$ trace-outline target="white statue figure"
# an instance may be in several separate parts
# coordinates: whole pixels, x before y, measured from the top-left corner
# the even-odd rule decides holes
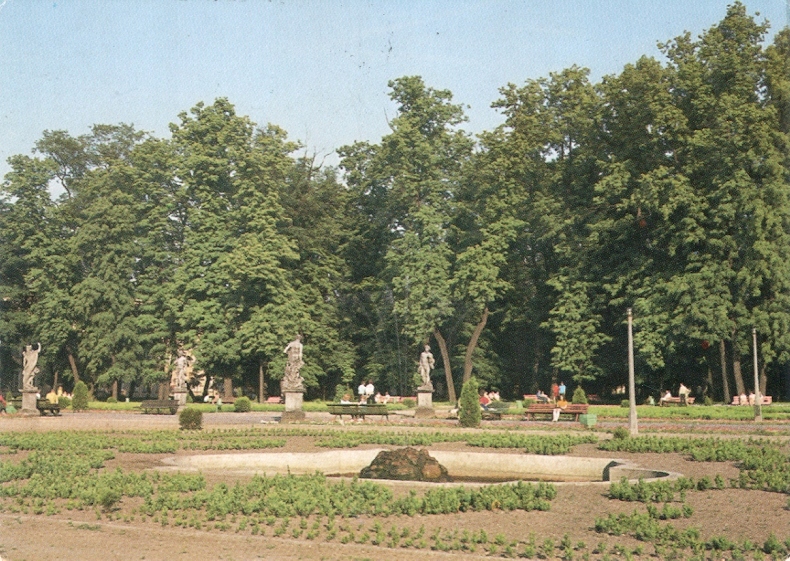
[[[301,342],[302,336],[297,334],[296,338],[285,347],[284,352],[288,357],[284,377],[281,384],[283,390],[291,390],[304,391],[303,379],[298,371],[304,364],[302,357],[303,346]]]
[[[422,381],[422,387],[429,388],[433,388],[430,378],[430,374],[435,365],[435,360],[430,350],[430,346],[426,344],[423,351],[420,356],[418,371]]]
[[[174,363],[174,373],[172,382],[174,390],[179,391],[186,391],[186,371],[189,364],[189,359],[183,351],[180,351],[178,357]]]
[[[34,350],[32,345],[27,345],[23,354],[23,391],[37,391],[37,389],[34,385],[34,377],[38,371],[37,367],[38,356],[41,350],[41,345],[40,342],[37,344],[38,348]]]

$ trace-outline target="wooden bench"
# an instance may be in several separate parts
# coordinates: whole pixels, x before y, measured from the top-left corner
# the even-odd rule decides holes
[[[145,414],[152,413],[163,413],[176,414],[178,407],[178,402],[169,399],[167,400],[146,400],[141,402],[140,408]]]
[[[762,396],[762,405],[771,405],[772,403],[772,396]],[[745,403],[741,404],[740,401],[740,396],[737,395],[733,397],[733,399],[731,405],[748,405],[748,401]]]
[[[481,416],[482,420],[501,420],[502,416],[502,412],[495,408],[483,409],[481,407]]]
[[[535,415],[548,415],[553,416],[554,409],[557,409],[556,405],[549,403],[533,403],[526,409],[525,420],[535,420]],[[589,406],[586,404],[569,404],[564,408],[560,408],[560,418],[564,416],[569,416],[578,422],[580,414],[587,414]]]
[[[659,401],[659,405],[663,406],[676,405],[690,405],[694,403],[695,399],[694,397],[687,396],[684,402],[680,396],[673,396],[668,398],[661,398]]]
[[[271,396],[266,399],[265,403],[270,404],[278,404],[282,403],[282,400],[280,396]]]
[[[343,415],[350,415],[352,419],[357,418],[364,419],[366,415],[373,415],[384,416],[388,419],[388,412],[385,404],[345,404],[334,403],[326,405],[330,414],[340,416],[341,420]]]
[[[36,405],[39,412],[42,416],[46,414],[46,412],[50,412],[53,416],[60,415],[60,405],[56,403],[52,403],[45,399],[38,399]]]

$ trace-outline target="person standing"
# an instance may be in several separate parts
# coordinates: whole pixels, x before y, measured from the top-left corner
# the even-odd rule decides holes
[[[374,403],[375,387],[370,378],[365,386],[365,390],[366,402],[370,404]]]
[[[359,404],[367,402],[366,401],[366,384],[364,380],[363,379],[358,387]]]
[[[559,396],[560,400],[565,400],[566,392],[566,387],[563,381],[561,381],[559,387],[558,386]]]
[[[553,402],[555,403],[558,401],[559,395],[559,388],[558,383],[554,382],[551,387],[551,397]]]

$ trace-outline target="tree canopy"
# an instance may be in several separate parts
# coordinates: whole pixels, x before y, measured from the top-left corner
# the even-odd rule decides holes
[[[21,349],[30,342],[42,342],[41,380],[83,381],[95,389],[119,383],[148,385],[167,381],[174,357],[186,350],[195,360],[194,369],[257,393],[258,376],[266,375],[272,393],[285,368],[284,345],[298,333],[304,337],[307,397],[332,398],[336,388],[372,378],[380,390],[403,395],[415,391],[418,355],[426,343],[439,348],[434,381],[439,396],[453,399],[470,378],[511,398],[566,379],[602,395],[626,380],[625,309],[633,307],[639,392],[646,396],[682,382],[721,400],[748,389],[740,363],[751,353],[751,329],[758,330],[762,393],[781,394],[780,379],[790,357],[790,28],[780,31],[766,44],[767,23],[757,21],[735,2],[719,22],[694,39],[688,33],[660,45],[664,60],[643,57],[593,84],[589,70],[575,66],[499,89],[500,125],[475,137],[464,130],[465,111],[449,91],[428,86],[420,76],[403,76],[388,83],[396,110],[386,136],[341,147],[339,168],[320,165],[274,124],[259,127],[223,97],[180,114],[164,140],[125,124],[92,126],[90,133],[77,138],[62,130],[44,131],[32,155],[13,155],[0,191],[0,389],[16,389]]]

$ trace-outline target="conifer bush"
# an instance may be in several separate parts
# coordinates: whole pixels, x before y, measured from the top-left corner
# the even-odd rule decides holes
[[[251,402],[249,398],[245,396],[243,396],[236,399],[234,404],[235,412],[251,412]]]
[[[179,413],[179,425],[182,430],[202,430],[202,411],[193,407],[187,407]]]
[[[460,398],[459,410],[459,417],[460,425],[464,427],[479,427],[481,422],[482,416],[479,403],[478,390],[478,383],[476,378],[472,377],[463,385]]]
[[[84,382],[80,381],[75,384],[73,394],[72,407],[74,411],[88,410],[88,387]]]
[[[572,400],[572,404],[588,404],[587,396],[585,392],[581,386],[577,386],[573,393]]]

